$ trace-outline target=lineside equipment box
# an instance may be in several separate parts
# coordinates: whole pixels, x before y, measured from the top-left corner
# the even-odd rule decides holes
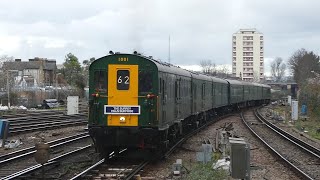
[[[230,168],[232,178],[239,179],[250,179],[250,147],[243,139],[239,138],[230,138],[229,141],[231,148],[231,157],[230,155],[231,161],[231,170]]]
[[[78,108],[79,102],[79,97],[77,96],[68,96],[67,99],[67,115],[79,114],[79,106]]]

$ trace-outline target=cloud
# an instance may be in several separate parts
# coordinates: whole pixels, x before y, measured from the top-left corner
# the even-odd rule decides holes
[[[270,0],[266,1],[244,0],[215,1],[207,0],[198,1],[194,0],[177,1],[163,0],[138,0],[134,1],[126,0],[111,0],[107,1],[95,0],[90,1],[62,0],[51,1],[31,0],[27,1],[9,0],[1,0],[0,5],[1,9],[0,14],[0,54],[5,54],[19,58],[26,59],[37,56],[57,59],[59,63],[63,62],[65,55],[70,52],[76,55],[81,61],[93,57],[97,58],[106,55],[109,50],[130,53],[136,50],[164,61],[168,61],[169,51],[169,35],[170,39],[171,63],[183,66],[194,66],[199,65],[201,60],[209,59],[216,64],[231,64],[231,40],[232,34],[242,28],[256,28],[264,34],[265,62],[265,70],[269,72],[270,60],[275,57],[281,57],[286,61],[296,49],[305,48],[319,53],[320,29],[318,9],[320,2],[313,0],[307,2],[286,0],[282,1]]]

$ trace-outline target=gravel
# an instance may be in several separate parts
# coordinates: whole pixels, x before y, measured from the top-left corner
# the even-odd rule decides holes
[[[280,128],[284,130],[294,136],[311,145],[320,149],[320,140],[310,137],[309,135],[303,132],[298,130],[290,123],[286,123],[282,121],[276,121],[271,119],[271,117],[267,117],[266,119],[274,124]],[[264,108],[263,108],[259,111],[265,118],[268,111],[269,108],[270,110],[270,107],[266,107]]]
[[[274,157],[258,139],[252,135],[250,131],[247,128],[242,122],[239,115],[235,115],[221,120],[215,123],[208,127],[189,139],[167,159],[148,165],[141,174],[142,177],[153,177],[156,179],[191,179],[195,177],[192,175],[193,171],[197,171],[197,167],[198,167],[200,163],[196,162],[196,152],[200,151],[202,143],[204,139],[209,139],[215,145],[217,129],[225,125],[225,123],[233,123],[234,132],[233,134],[237,136],[246,139],[244,140],[250,144],[251,151],[250,153],[251,175],[251,179],[292,179],[290,180],[300,179],[295,174],[278,159]],[[187,169],[191,171],[189,174],[183,174],[182,176],[178,177],[173,176],[171,172],[172,165],[177,159],[182,159],[182,163]],[[204,171],[202,175],[204,177],[197,176],[199,177],[195,179],[221,179],[219,172],[215,173],[213,176],[210,172]],[[229,176],[227,177],[222,177],[225,179],[233,179]],[[205,173],[208,173],[207,177]]]
[[[10,141],[17,140],[21,139],[19,140],[23,143],[18,146],[19,147],[7,149],[5,148],[0,148],[0,155],[15,151],[29,147],[34,146],[35,142],[39,142],[39,137],[41,137],[47,142],[58,139],[68,136],[74,135],[76,134],[85,132],[85,130],[86,126],[75,126],[73,127],[67,127],[59,129],[48,130],[42,131],[33,132],[19,135],[12,136],[7,139]]]

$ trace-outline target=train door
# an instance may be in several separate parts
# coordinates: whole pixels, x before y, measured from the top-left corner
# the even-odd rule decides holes
[[[166,122],[167,116],[167,76],[166,74],[162,74],[160,75],[159,73],[160,80],[159,78],[160,83],[159,81],[160,87],[159,85],[160,90],[159,88],[160,96],[160,102],[158,103],[161,103],[161,109],[159,109],[161,113],[160,118],[160,120],[163,122],[159,124],[161,124],[165,122]]]
[[[174,115],[175,119],[179,118],[180,116],[180,111],[181,97],[181,93],[180,91],[181,87],[180,89],[181,83],[181,77],[180,80],[177,76],[175,82],[175,88],[174,86],[175,92],[175,98],[174,102],[175,100]]]
[[[193,115],[196,111],[196,101],[197,103],[196,98],[196,84],[194,80],[194,78],[192,78],[191,85],[191,103],[192,101],[191,110],[191,111]]]
[[[202,83],[201,98],[201,103],[202,101],[201,106],[201,110],[204,111],[206,106],[205,99],[205,93],[206,91],[205,90],[206,86],[205,88],[205,83]]]
[[[211,97],[212,95],[212,108],[215,108],[216,107],[215,96],[215,84],[216,83],[212,82]]]
[[[107,97],[108,99],[108,103],[105,107],[104,110],[107,115],[107,120],[108,126],[138,126],[138,116],[140,113],[140,107],[138,104],[138,65],[109,65],[108,68],[109,69],[108,74],[108,93]]]

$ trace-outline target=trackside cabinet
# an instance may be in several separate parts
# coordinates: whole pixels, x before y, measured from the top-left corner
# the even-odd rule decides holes
[[[79,114],[79,106],[78,108],[79,102],[79,97],[77,96],[68,96],[67,99],[67,115]]]
[[[232,178],[239,179],[244,179],[249,180],[250,178],[250,147],[243,139],[231,138],[233,139],[229,139],[229,141],[231,149],[231,157],[230,155],[231,161],[231,167],[230,169]]]

